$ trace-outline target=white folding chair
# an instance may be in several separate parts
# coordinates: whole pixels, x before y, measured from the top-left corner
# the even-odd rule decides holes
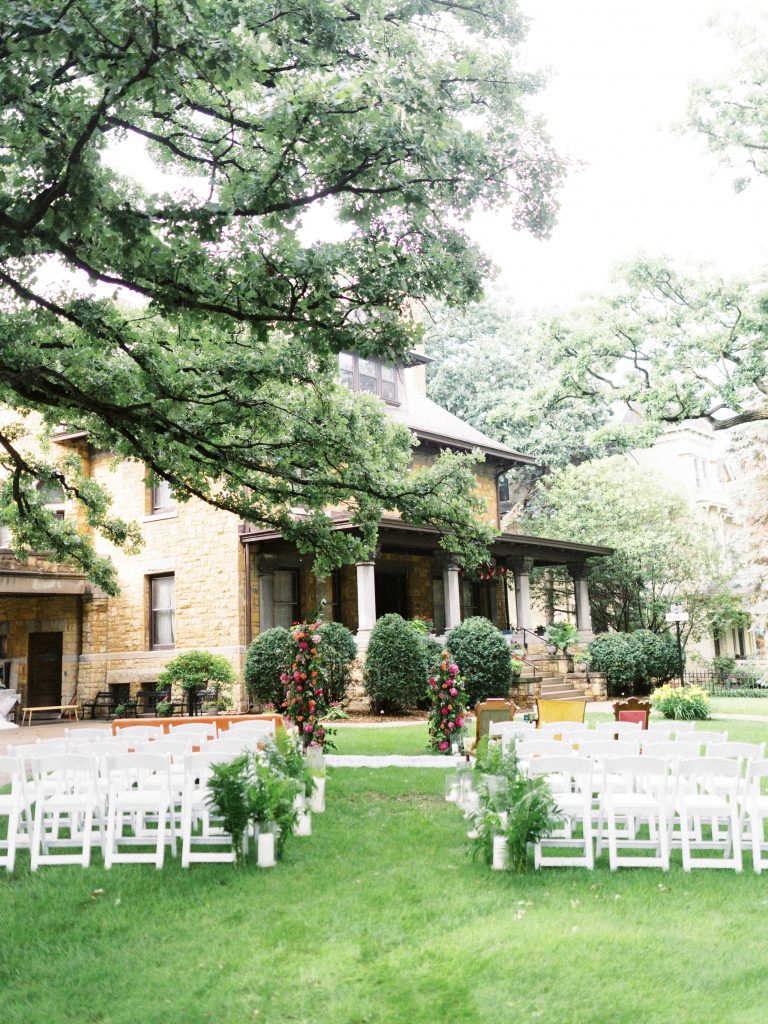
[[[74,754],[57,754],[31,760],[34,795],[34,821],[31,845],[31,870],[36,871],[40,865],[75,864],[87,867],[90,862],[94,820],[97,809],[97,771],[95,758]],[[81,852],[74,854],[51,854],[50,848],[79,848]],[[61,835],[63,830],[69,833],[66,837]]]
[[[149,739],[156,739],[166,734],[163,725],[147,726],[139,726],[128,724],[123,725],[115,723],[116,735],[121,736],[125,736],[134,741],[143,741]]]
[[[241,733],[228,738],[225,733],[221,738],[207,746],[205,750],[217,753],[224,753],[234,756],[254,751],[261,745],[271,742],[271,738],[264,734]]]
[[[643,742],[642,753],[646,756],[665,759],[674,771],[680,759],[689,759],[698,757],[700,752],[700,745],[696,743],[687,743],[682,741],[666,740],[660,740],[652,741],[648,739]]]
[[[230,723],[226,729],[220,730],[219,735],[225,737],[232,734],[249,731],[250,730],[266,732],[272,737],[276,737],[276,724],[275,719],[254,719]]]
[[[106,762],[108,801],[106,839],[104,851],[105,868],[110,869],[114,863],[154,863],[158,870],[163,866],[166,843],[175,854],[175,833],[169,757],[163,754],[135,752],[107,757]],[[154,845],[154,852],[143,852],[134,848]],[[130,831],[129,835],[123,834],[127,826]]]
[[[682,735],[678,735],[677,739],[683,739],[687,743],[698,743],[699,750],[706,750],[713,743],[725,743],[728,739],[728,732],[716,732],[710,729],[695,729]]]
[[[92,740],[101,742],[113,737],[109,728],[102,729],[85,727],[87,728],[65,728],[64,733],[65,738],[69,740],[82,741],[87,741]]]
[[[674,724],[674,731],[676,735],[686,732],[690,732],[696,730],[696,722],[693,720],[673,719],[675,720],[668,720],[670,724]]]
[[[597,733],[602,734],[607,733],[614,737],[643,732],[642,723],[633,721],[609,721],[596,723],[595,729]]]
[[[235,861],[235,852],[232,846],[232,837],[224,830],[211,813],[208,784],[212,773],[212,765],[231,761],[234,755],[221,749],[216,750],[210,747],[204,752],[188,756],[184,763],[184,783],[181,807],[182,868],[188,868],[191,863],[202,862],[226,863]],[[229,850],[210,849],[229,845]]]
[[[765,782],[768,778],[768,759],[751,760],[748,771],[743,809],[749,820],[753,867],[756,874],[760,874],[763,868],[768,867],[768,857],[762,856],[768,849],[768,845],[765,841],[765,820],[768,816],[768,795],[763,791]]]
[[[511,721],[506,720],[502,721],[489,723],[488,733],[489,739],[503,739],[509,736],[515,736],[522,733],[531,733],[535,731],[535,723],[522,721]]]
[[[714,757],[736,758],[744,763],[765,759],[765,743],[757,743],[734,741],[726,741],[706,744],[706,755]]]
[[[216,739],[217,735],[217,728],[215,722],[210,723],[190,722],[184,722],[176,724],[170,723],[168,735],[175,738],[192,736],[205,742]]]
[[[680,836],[684,871],[690,871],[694,868],[732,868],[739,873],[742,869],[741,830],[739,799],[741,766],[739,761],[725,758],[700,757],[689,760],[680,760],[678,764],[675,805],[680,824]],[[722,851],[722,858],[694,856],[691,850]],[[706,817],[712,824],[711,839],[704,838],[701,823]],[[724,833],[719,827],[725,825]]]
[[[534,863],[536,868],[552,866],[594,867],[594,851],[592,821],[592,785],[593,763],[589,758],[574,756],[544,756],[531,760],[528,770],[529,777],[544,777],[552,791],[557,803],[557,813],[565,826],[534,845]],[[580,848],[584,853],[580,856],[554,856],[543,852],[545,848]],[[573,834],[581,825],[581,836]]]
[[[667,720],[649,720],[646,732],[652,735],[657,739],[671,738],[675,732],[675,728],[674,724]]]
[[[23,763],[19,758],[8,756],[0,756],[0,777],[7,792],[0,791],[0,816],[7,819],[6,839],[0,841],[0,866],[5,867],[8,872],[13,872],[21,822],[24,808],[23,779]]]
[[[600,824],[598,834],[598,854],[601,850],[604,829],[607,834],[610,870],[614,871],[621,867],[660,867],[666,871],[669,867],[669,831],[668,824],[669,802],[668,792],[669,776],[666,760],[646,756],[608,758],[605,763],[601,799]],[[653,850],[656,856],[620,855],[621,849],[642,850]],[[638,825],[647,821],[649,832],[648,839],[638,837]]]

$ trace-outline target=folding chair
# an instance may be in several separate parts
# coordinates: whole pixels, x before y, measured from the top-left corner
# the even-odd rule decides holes
[[[597,722],[595,728],[596,732],[602,734],[608,734],[614,738],[628,734],[632,735],[643,731],[643,726],[641,721],[631,721],[615,720],[610,722]]]
[[[535,723],[522,721],[493,721],[489,724],[488,733],[489,740],[498,739],[504,740],[505,738],[536,732]]]
[[[182,868],[188,868],[191,863],[202,862],[226,863],[235,861],[235,852],[232,846],[232,837],[214,819],[211,813],[208,785],[213,765],[230,761],[238,755],[209,747],[205,752],[191,755],[184,762],[184,783],[181,807]],[[230,846],[229,850],[210,850],[223,845]]]
[[[545,756],[534,759],[529,765],[528,773],[530,777],[545,777],[557,801],[557,812],[565,826],[534,845],[534,864],[537,869],[550,866],[585,867],[592,870],[594,866],[594,851],[592,821],[592,785],[593,763],[589,758],[574,756]],[[583,850],[583,856],[555,856],[543,853],[544,848],[579,848]],[[581,836],[574,835],[574,827],[581,825]]]
[[[537,728],[540,729],[545,725],[553,723],[570,722],[584,723],[586,700],[560,700],[538,699],[536,703],[537,707]]]
[[[163,725],[147,726],[138,726],[127,723],[123,724],[116,722],[114,726],[116,736],[125,736],[136,742],[151,739],[159,738],[166,734]]]
[[[75,864],[87,867],[90,862],[93,826],[97,808],[97,795],[96,791],[97,771],[95,758],[76,754],[57,754],[30,760],[33,778],[34,802],[34,820],[31,844],[31,870],[36,871],[40,865]],[[50,854],[50,848],[79,848],[81,852],[74,854]],[[65,837],[60,834],[65,830],[70,834]],[[99,829],[104,823],[99,821]]]
[[[680,823],[680,837],[684,870],[688,872],[695,868],[731,868],[740,873],[742,869],[741,830],[739,799],[741,765],[738,761],[725,758],[701,757],[678,762],[675,804]],[[692,849],[722,851],[722,858],[698,857],[693,855]],[[700,824],[703,817],[712,821],[712,837],[708,840],[703,837]],[[726,825],[725,834],[720,831],[720,822]]]
[[[106,840],[104,854],[105,868],[110,869],[114,863],[154,863],[158,870],[163,866],[166,843],[170,844],[175,854],[175,832],[169,759],[167,755],[135,752],[107,757],[106,762],[108,801]],[[154,852],[141,852],[134,847],[155,845]],[[131,835],[124,835],[127,817]],[[122,850],[123,845],[132,849]],[[156,828],[148,827],[155,822]]]
[[[607,833],[610,871],[614,871],[621,867],[660,867],[665,871],[669,869],[668,786],[669,775],[666,760],[644,756],[607,758],[604,768],[598,841],[598,855],[601,849],[604,829]],[[621,849],[653,850],[656,856],[620,855]],[[638,838],[638,823],[648,822],[649,839]]]
[[[763,856],[764,852],[768,850],[768,845],[765,841],[765,820],[768,816],[768,795],[763,790],[763,784],[768,778],[768,759],[752,760],[748,772],[743,809],[749,820],[753,867],[756,874],[760,874],[763,868],[768,867],[768,858]]]
[[[204,743],[217,739],[217,728],[215,722],[210,723],[188,722],[183,722],[178,724],[170,724],[168,735],[176,738],[193,736]]]
[[[5,867],[8,872],[13,872],[20,828],[24,806],[23,787],[23,765],[20,759],[10,756],[1,756],[0,761],[0,777],[7,780],[8,792],[0,792],[0,817],[7,818],[6,840],[0,840],[0,858],[0,866]]]
[[[86,727],[87,728],[65,728],[64,735],[66,739],[81,742],[93,740],[98,742],[107,740],[112,737],[110,729],[102,729]]]
[[[276,723],[274,719],[254,719],[243,721],[229,723],[227,730],[221,730],[219,735],[225,737],[243,732],[252,731],[257,731],[267,732],[271,737],[276,737]]]

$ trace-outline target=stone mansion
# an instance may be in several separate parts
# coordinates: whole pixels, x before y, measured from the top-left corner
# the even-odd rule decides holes
[[[84,432],[61,432],[53,436],[54,446],[79,453],[87,473],[110,490],[121,517],[141,523],[145,543],[138,554],[128,555],[96,537],[97,550],[113,559],[122,589],[117,597],[107,597],[76,571],[33,558],[21,564],[12,555],[9,536],[0,534],[0,666],[4,683],[19,690],[25,705],[59,704],[110,689],[118,699],[154,686],[164,664],[181,651],[203,648],[228,657],[241,679],[246,647],[257,633],[310,616],[322,605],[324,617],[347,624],[364,649],[377,616],[390,612],[431,618],[439,635],[469,615],[485,615],[502,629],[533,629],[529,575],[534,566],[566,565],[572,577],[577,624],[585,640],[591,636],[585,559],[609,553],[607,548],[514,534],[500,534],[490,550],[498,574],[489,580],[463,579],[458,566],[439,545],[437,533],[385,515],[380,526],[378,547],[372,561],[342,567],[323,580],[313,577],[310,560],[272,531],[257,529],[197,499],[177,504],[167,484],[148,488],[143,465],[130,461],[115,466],[110,453],[93,448]],[[496,442],[433,403],[426,395],[425,358],[414,352],[406,363],[395,366],[345,353],[339,358],[340,376],[349,387],[378,395],[393,418],[407,426],[418,441],[413,464],[427,464],[443,449],[482,452],[486,460],[476,466],[477,488],[485,503],[489,522],[497,527],[508,474],[533,459]],[[64,517],[78,514],[71,505],[51,494],[51,510]],[[335,530],[351,529],[348,517],[333,513]],[[243,705],[246,699],[241,686],[235,700]]]

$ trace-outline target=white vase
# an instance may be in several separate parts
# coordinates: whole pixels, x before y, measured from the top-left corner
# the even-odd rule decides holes
[[[273,832],[269,831],[260,831],[258,836],[257,845],[257,862],[259,867],[264,868],[272,867],[276,865],[275,852],[275,836]]]
[[[293,836],[306,837],[311,836],[312,832],[311,819],[311,814],[305,810],[300,810],[297,820],[293,827]]]
[[[493,870],[506,870],[508,865],[508,857],[507,840],[505,836],[498,835],[493,838],[493,857],[491,866]]]
[[[319,776],[314,778],[314,785],[310,800],[310,808],[313,813],[321,813],[325,811],[325,800],[326,778]]]

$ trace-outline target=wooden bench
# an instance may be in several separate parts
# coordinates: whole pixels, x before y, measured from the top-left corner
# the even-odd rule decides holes
[[[31,707],[26,707],[22,709],[22,725],[26,724],[32,726],[32,715],[37,712],[56,711],[60,711],[60,718],[64,718],[66,713],[74,713],[75,721],[79,720],[79,710],[78,705],[69,703],[64,705],[37,706]]]

